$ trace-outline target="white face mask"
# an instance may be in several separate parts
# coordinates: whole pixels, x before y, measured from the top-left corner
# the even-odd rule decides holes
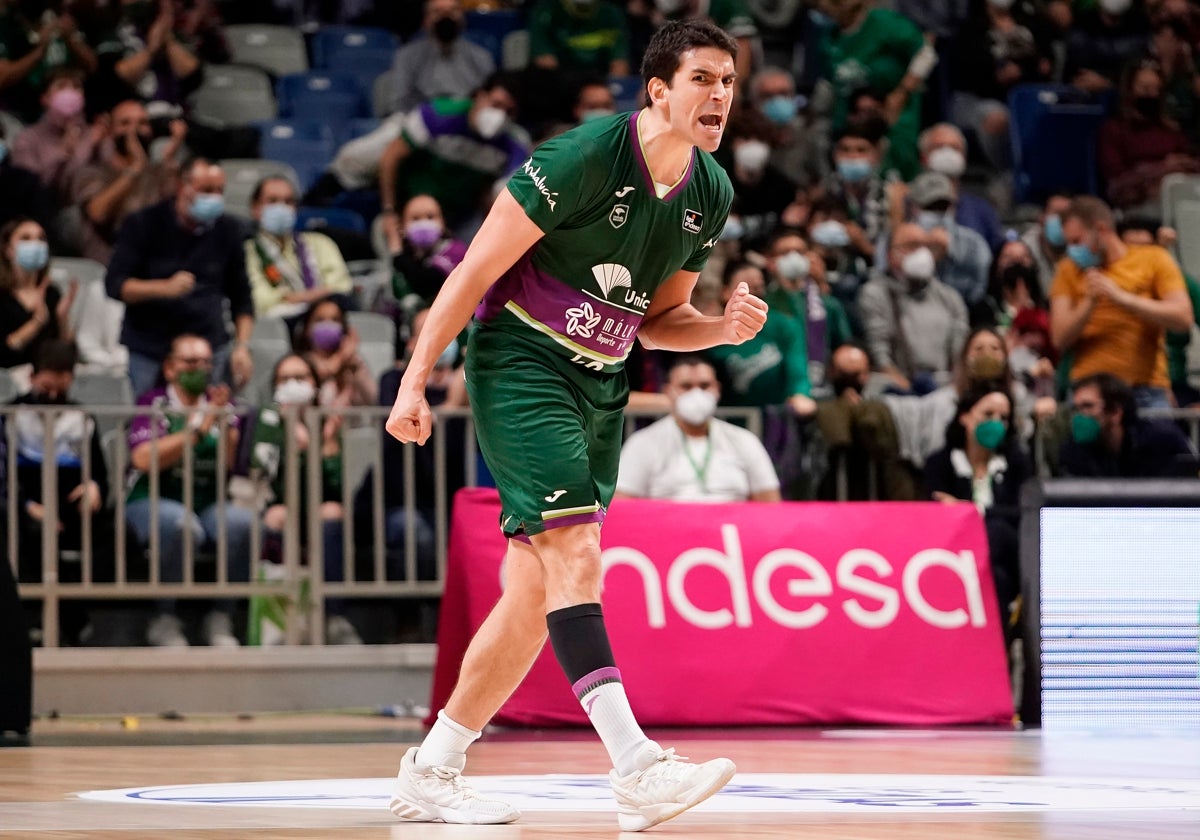
[[[298,379],[288,379],[278,385],[274,393],[274,401],[281,405],[311,405],[316,393],[315,386],[310,382]]]
[[[943,174],[953,179],[960,178],[965,171],[966,165],[965,156],[956,149],[948,147],[938,147],[929,153],[927,161],[929,170]]]
[[[1118,16],[1128,12],[1132,5],[1132,0],[1098,0],[1098,4],[1101,10],[1111,15]]]
[[[476,114],[475,121],[475,128],[478,134],[485,139],[490,139],[496,136],[504,127],[508,120],[508,116],[504,110],[490,106],[481,108]]]
[[[811,268],[810,261],[807,256],[796,251],[790,251],[776,258],[776,270],[781,278],[787,280],[797,280],[808,277]]]
[[[699,388],[692,388],[680,395],[675,402],[675,411],[680,420],[691,426],[701,426],[705,424],[712,418],[717,406],[717,398],[714,392]]]
[[[748,171],[757,173],[764,170],[770,155],[770,148],[768,144],[757,140],[749,140],[735,147],[734,152],[734,158],[736,165]]]
[[[901,269],[907,279],[918,281],[927,281],[933,278],[936,268],[936,262],[931,250],[926,247],[921,247],[905,256],[901,263]]]

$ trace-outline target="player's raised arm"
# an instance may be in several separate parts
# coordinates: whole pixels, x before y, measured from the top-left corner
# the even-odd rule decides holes
[[[768,308],[766,303],[750,293],[746,283],[740,284],[727,305],[723,316],[705,316],[691,304],[690,298],[699,276],[698,272],[681,270],[670,277],[655,293],[639,332],[644,345],[650,348],[681,352],[701,350],[721,344],[739,344],[752,338],[760,331],[766,320]]]
[[[503,189],[497,198],[462,261],[451,273],[434,301],[411,358],[403,376],[395,404],[386,425],[388,432],[401,441],[423,443],[428,439],[431,429],[431,413],[424,394],[427,379],[439,355],[465,328],[484,295],[505,271],[509,268],[544,235],[509,192]]]

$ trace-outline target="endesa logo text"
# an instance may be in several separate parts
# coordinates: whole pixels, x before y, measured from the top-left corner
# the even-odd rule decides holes
[[[625,546],[605,548],[602,559],[608,585],[613,585],[607,573],[619,567],[631,567],[642,581],[649,627],[666,627],[668,603],[676,617],[701,629],[745,628],[764,618],[788,629],[809,629],[827,620],[838,609],[855,625],[872,631],[888,628],[906,608],[931,627],[945,630],[988,625],[975,553],[930,547],[905,558],[900,568],[875,550],[856,548],[824,562],[797,548],[776,548],[748,564],[736,524],[721,526],[722,548],[697,547],[684,550],[671,561],[665,573],[641,550]],[[698,606],[688,592],[689,578],[704,566],[713,571],[699,573],[711,583],[714,572],[723,579],[720,602],[730,605],[713,608]],[[936,598],[928,597],[933,578],[938,580]],[[631,584],[626,572],[620,572],[622,590]],[[712,590],[703,600],[713,603]]]

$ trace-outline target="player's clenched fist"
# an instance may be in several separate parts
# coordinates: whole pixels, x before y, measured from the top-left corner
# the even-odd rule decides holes
[[[388,433],[403,443],[415,442],[423,445],[428,439],[431,433],[432,417],[429,405],[423,394],[415,394],[402,388],[398,394],[385,426]]]
[[[740,282],[725,307],[724,318],[724,332],[725,342],[729,344],[740,344],[754,337],[762,328],[767,318],[768,306],[763,300],[751,294],[747,283]]]

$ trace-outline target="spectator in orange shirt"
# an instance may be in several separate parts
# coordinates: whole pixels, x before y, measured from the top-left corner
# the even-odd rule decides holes
[[[1156,245],[1126,245],[1116,232],[1112,211],[1103,201],[1093,197],[1077,197],[1062,218],[1068,258],[1059,262],[1051,290],[1050,334],[1059,352],[1073,351],[1072,381],[1098,373],[1111,373],[1131,384],[1139,407],[1166,407],[1171,404],[1163,334],[1168,330],[1183,331],[1191,328],[1194,318],[1182,273],[1168,251]]]

